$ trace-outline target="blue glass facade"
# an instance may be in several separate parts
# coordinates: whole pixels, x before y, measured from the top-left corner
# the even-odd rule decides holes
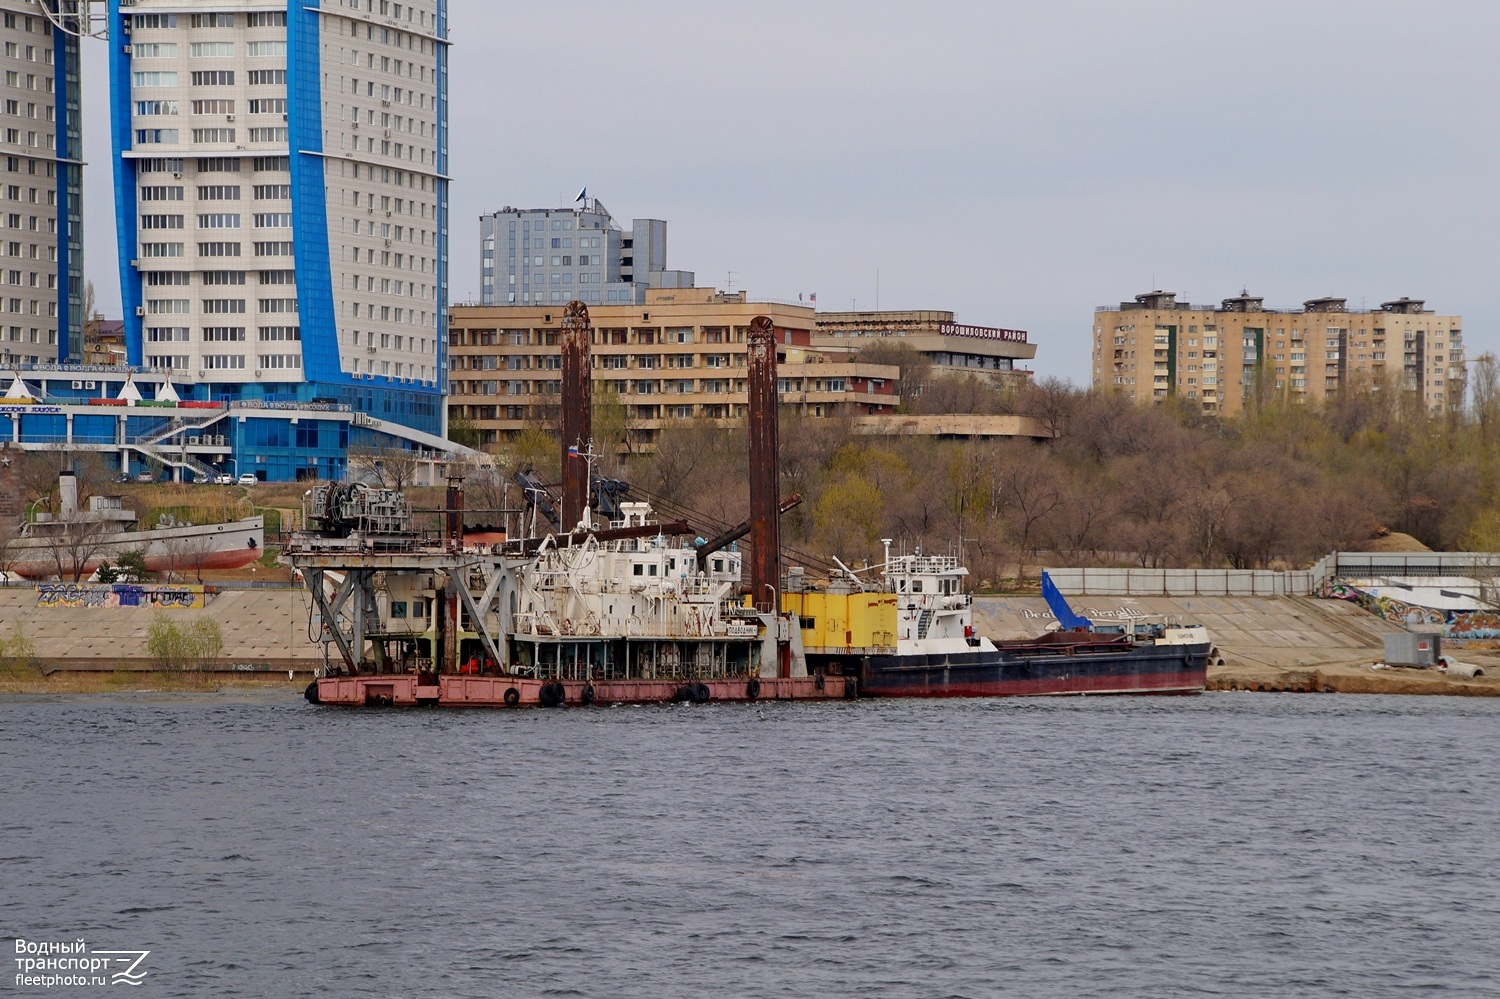
[[[324,17],[314,5],[287,0],[286,120],[293,228],[292,236],[303,381],[260,381],[235,371],[238,380],[183,382],[175,385],[183,400],[288,404],[331,403],[437,436],[445,429],[448,204],[446,179],[436,180],[434,266],[436,315],[431,333],[435,376],[430,387],[415,379],[365,372],[358,379],[345,369],[331,263],[345,251],[329,228],[328,175],[349,168],[349,160],[325,158],[324,103],[340,84],[324,77]],[[123,45],[110,44],[111,113],[120,280],[128,364],[145,367],[144,292],[140,266],[132,266],[139,254],[139,170],[130,154],[134,148],[131,57]],[[235,458],[286,471],[272,478],[296,477],[298,450],[293,424],[283,420],[282,432],[257,434],[252,453],[239,450],[248,441],[236,431]],[[437,174],[447,170],[447,51],[444,43],[436,45]],[[125,20],[151,7],[108,0],[109,31],[112,39],[126,38]],[[323,469],[342,464],[337,434],[321,435],[312,466]],[[224,156],[224,151],[178,148],[159,154],[168,157]],[[438,0],[438,36],[447,37],[446,0]],[[161,10],[175,12],[186,29],[188,15],[182,5],[162,4]],[[173,349],[151,345],[154,352]]]

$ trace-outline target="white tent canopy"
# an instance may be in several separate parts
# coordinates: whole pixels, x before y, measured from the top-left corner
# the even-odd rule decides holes
[[[158,401],[166,401],[181,402],[180,397],[171,382],[170,378],[167,378],[157,390],[156,397]]]
[[[128,376],[117,398],[132,403],[141,401],[143,398],[139,389],[133,381],[133,376]]]
[[[18,374],[15,374],[11,385],[5,394],[4,398],[9,399],[34,399],[35,397]]]

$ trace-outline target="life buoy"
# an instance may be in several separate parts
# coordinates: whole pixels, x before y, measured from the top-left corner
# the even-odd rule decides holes
[[[746,689],[746,695],[749,699],[753,700],[758,698],[761,692],[761,685],[758,679],[752,678],[747,682]]]
[[[585,705],[589,705],[593,704],[596,698],[596,692],[593,685],[589,684],[584,687],[582,693],[582,701]]]
[[[517,688],[513,687],[508,687],[503,695],[503,701],[508,706],[515,706],[520,701],[520,694]]]

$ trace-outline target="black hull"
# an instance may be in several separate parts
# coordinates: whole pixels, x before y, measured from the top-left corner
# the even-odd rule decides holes
[[[1021,696],[1087,694],[1195,693],[1204,691],[1211,646],[1205,643],[1189,645],[1151,645],[1100,647],[1066,651],[1034,646],[952,654],[868,656],[843,666],[858,666],[860,695],[870,697]]]

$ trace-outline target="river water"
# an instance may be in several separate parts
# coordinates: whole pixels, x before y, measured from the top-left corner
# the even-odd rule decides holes
[[[701,996],[1056,997],[1500,995],[1499,699],[1226,694],[1199,697],[675,706],[514,712],[362,711],[316,708],[281,692],[246,696],[0,698],[0,917],[10,994],[97,995],[100,989],[14,985],[14,938],[149,952],[137,996]]]

